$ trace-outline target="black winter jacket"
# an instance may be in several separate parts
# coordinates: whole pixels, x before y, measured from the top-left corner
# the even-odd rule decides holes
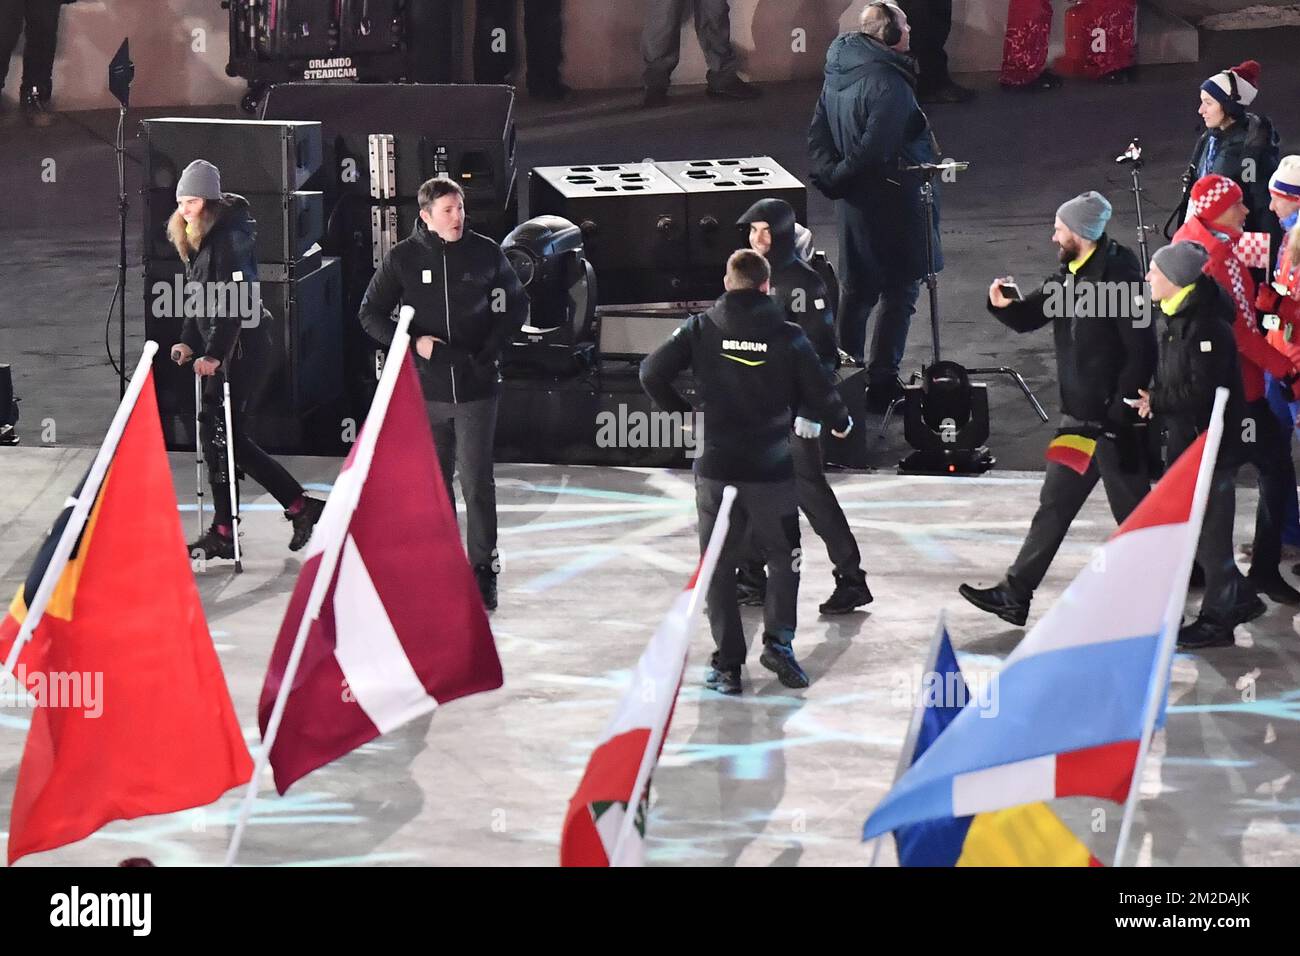
[[[790,447],[791,421],[796,409],[809,408],[824,426],[841,432],[849,423],[848,413],[817,358],[810,342],[798,327],[786,321],[782,309],[771,297],[755,289],[726,292],[708,311],[689,318],[671,337],[642,363],[640,373],[643,388],[659,407],[670,412],[689,413],[693,407],[672,387],[675,377],[692,368],[703,422],[703,450],[694,467],[701,477],[730,481],[775,482],[794,478]]]
[[[1282,231],[1275,215],[1269,210],[1270,198],[1268,184],[1280,161],[1279,134],[1266,116],[1248,112],[1244,120],[1233,123],[1227,130],[1205,129],[1194,146],[1190,163],[1195,172],[1194,179],[1209,174],[1221,174],[1233,180],[1243,189],[1244,201],[1249,211],[1244,231],[1268,232],[1273,236],[1272,249],[1280,248]],[[1209,162],[1205,161],[1210,142],[1214,142],[1214,153]]]
[[[417,218],[412,234],[393,247],[371,279],[360,306],[360,320],[367,333],[384,348],[391,344],[396,327],[391,315],[400,302],[416,310],[409,330],[413,339],[426,334],[443,340],[434,345],[431,359],[425,360],[411,347],[426,401],[467,402],[496,396],[500,380],[499,359],[505,346],[527,321],[530,306],[525,291],[498,244],[489,238],[467,230],[457,242],[447,243]]]
[[[784,308],[787,320],[799,325],[811,342],[820,360],[829,373],[833,373],[839,363],[834,317],[826,284],[813,267],[800,258],[796,250],[796,218],[794,208],[782,199],[765,199],[755,203],[738,219],[738,226],[761,221],[768,223],[771,235],[771,248],[765,257],[772,271],[770,293]]]
[[[1209,424],[1216,387],[1230,389],[1224,418],[1225,425],[1218,458],[1219,465],[1239,464],[1244,460],[1242,440],[1244,418],[1246,414],[1236,342],[1232,330],[1236,310],[1227,294],[1210,275],[1202,275],[1175,315],[1168,316],[1160,340],[1156,383],[1149,392],[1152,415],[1167,428],[1169,462],[1174,461]]]
[[[199,248],[185,263],[185,284],[198,283],[203,287],[205,300],[211,283],[256,282],[258,277],[255,253],[256,224],[247,201],[239,194],[225,193],[221,202],[213,205],[218,209],[217,219],[202,240]],[[229,365],[239,341],[242,318],[239,314],[206,314],[201,317],[187,315],[183,322],[181,340],[198,356],[217,359]]]
[[[988,305],[989,311],[1013,332],[1032,332],[1052,322],[1054,336],[1062,410],[1077,419],[1113,426],[1136,425],[1137,415],[1122,399],[1137,397],[1137,390],[1149,386],[1157,359],[1156,331],[1151,309],[1133,302],[1133,295],[1145,293],[1139,260],[1131,251],[1103,233],[1091,257],[1072,278],[1067,265],[1044,282],[1041,288],[1001,309]],[[1096,283],[1123,283],[1108,289],[1124,290],[1126,315],[1098,317],[1096,313],[1112,298]]]

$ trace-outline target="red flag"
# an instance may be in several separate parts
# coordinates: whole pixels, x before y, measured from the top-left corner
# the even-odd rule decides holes
[[[8,846],[8,861],[80,840],[108,822],[206,805],[251,777],[252,765],[210,636],[188,559],[160,425],[152,374],[148,372],[75,551],[61,571],[58,584],[21,658],[27,685],[37,698],[15,790]],[[0,628],[0,653],[7,656],[71,509],[66,508]]]
[[[264,737],[323,556],[335,550],[338,561],[317,618],[313,621],[270,754],[277,790],[282,794],[299,778],[443,702],[502,686],[502,673],[492,634],[441,477],[423,398],[412,360],[406,356],[399,369],[390,402],[381,417],[374,412],[364,428],[380,429],[370,463],[358,461],[359,439],[345,463],[313,536],[276,643],[260,699],[259,722]]]

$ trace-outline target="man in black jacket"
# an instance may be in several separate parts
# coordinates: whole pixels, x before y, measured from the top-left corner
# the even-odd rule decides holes
[[[800,565],[800,535],[789,434],[795,410],[807,408],[843,436],[853,424],[802,330],[787,322],[782,308],[769,296],[770,270],[765,260],[752,250],[739,250],[729,259],[722,297],[706,312],[689,318],[672,337],[643,362],[640,375],[643,388],[662,410],[690,415],[693,407],[672,387],[677,375],[692,368],[702,411],[702,452],[694,464],[701,551],[708,545],[726,484],[737,488],[729,532],[707,594],[707,611],[716,647],[705,685],[728,695],[741,693],[740,670],[748,650],[736,598],[736,564],[749,531],[766,558],[769,584],[764,611],[765,630],[760,661],[788,688],[806,687],[809,679],[793,655]]]
[[[1168,459],[1171,464],[1209,425],[1217,387],[1228,388],[1229,397],[1224,413],[1224,427],[1197,549],[1197,562],[1205,572],[1205,592],[1197,620],[1180,629],[1177,646],[1190,649],[1234,645],[1234,625],[1252,620],[1266,611],[1266,606],[1236,566],[1232,551],[1236,472],[1245,459],[1242,439],[1249,426],[1233,325],[1236,310],[1230,298],[1210,275],[1202,274],[1209,254],[1198,242],[1181,241],[1162,248],[1154,254],[1147,278],[1167,324],[1160,338],[1159,360],[1154,387],[1140,392],[1136,410],[1142,417],[1164,422],[1168,438]]]
[[[998,320],[1016,332],[1029,332],[1053,323],[1062,411],[1062,424],[1048,450],[1048,461],[1038,507],[1021,550],[999,585],[983,589],[961,584],[959,591],[972,604],[1018,626],[1025,625],[1032,596],[1044,577],[1071,524],[1098,481],[1102,480],[1116,523],[1123,523],[1150,487],[1135,414],[1126,402],[1150,383],[1158,352],[1149,307],[1144,300],[1141,269],[1136,256],[1104,233],[1112,208],[1101,194],[1088,191],[1058,208],[1053,239],[1059,248],[1060,272],[1022,300],[1010,298],[1002,291],[1013,279],[996,279],[989,289],[989,309]]]
[[[771,269],[770,294],[782,305],[787,319],[800,327],[812,343],[832,388],[839,359],[830,295],[820,275],[796,251],[796,218],[793,206],[781,199],[764,199],[752,205],[737,223],[748,227],[749,247],[766,258]],[[818,537],[822,538],[833,566],[834,592],[818,609],[823,614],[843,614],[872,602],[856,540],[825,474],[820,424],[809,409],[799,409],[800,428],[791,439],[798,503]],[[754,551],[737,572],[742,603],[760,603],[765,586],[761,556]]]
[[[936,162],[939,154],[927,118],[916,101],[914,64],[908,55],[907,16],[890,2],[870,3],[861,14],[862,31],[843,34],[832,43],[827,53],[824,82],[809,132],[810,179],[829,198],[837,200],[840,240],[840,279],[843,292],[838,319],[842,348],[860,364],[865,364],[867,324],[874,308],[880,306],[870,348],[868,409],[882,411],[901,394],[898,373],[926,265],[925,217],[921,199],[922,181],[916,173],[901,173],[900,166]],[[936,207],[932,239],[936,272],[942,269],[936,189]]]
[[[411,236],[395,245],[370,281],[360,308],[360,322],[372,338],[387,348],[396,330],[392,314],[400,302],[416,310],[411,325],[413,351],[431,421],[442,476],[454,508],[453,472],[459,465],[461,489],[466,501],[468,552],[487,609],[497,606],[497,523],[493,454],[501,351],[528,319],[528,299],[520,281],[496,242],[465,228],[464,194],[459,184],[441,175],[424,183],[418,193],[420,213]]]
[[[186,288],[198,291],[198,296],[186,295],[186,305],[195,300],[203,304],[201,317],[185,307],[181,338],[170,350],[170,358],[181,366],[192,360],[195,374],[204,379],[199,416],[199,437],[208,466],[214,513],[213,523],[203,535],[187,546],[191,556],[206,560],[235,558],[232,482],[228,466],[223,402],[224,380],[230,381],[235,466],[256,480],[279,502],[294,529],[289,547],[295,552],[306,546],[325,503],[308,495],[290,473],[251,439],[249,409],[254,406],[264,381],[241,361],[241,337],[246,325],[251,335],[262,323],[255,248],[256,226],[246,199],[236,194],[222,192],[219,169],[200,158],[187,165],[176,186],[177,209],[168,221],[167,236],[184,264]]]

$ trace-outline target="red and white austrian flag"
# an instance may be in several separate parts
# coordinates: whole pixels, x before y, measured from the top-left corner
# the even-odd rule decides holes
[[[1271,261],[1270,251],[1271,239],[1269,233],[1259,232],[1247,232],[1242,234],[1235,245],[1235,254],[1237,259],[1248,268],[1255,269],[1270,269]]]

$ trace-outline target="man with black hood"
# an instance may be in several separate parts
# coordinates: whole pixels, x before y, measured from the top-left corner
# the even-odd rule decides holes
[[[201,317],[186,313],[180,341],[171,347],[170,358],[181,366],[192,360],[195,374],[204,380],[199,415],[200,441],[203,446],[215,514],[211,527],[187,548],[191,555],[206,559],[235,559],[232,478],[228,473],[222,379],[230,381],[235,467],[256,480],[279,502],[293,528],[290,549],[296,552],[306,545],[324,508],[324,501],[310,497],[287,470],[255,443],[250,434],[248,410],[261,386],[240,360],[240,337],[246,321],[250,331],[261,324],[260,295],[251,296],[256,315],[241,315],[240,310],[208,305],[245,300],[225,295],[222,289],[249,283],[255,291],[258,279],[255,253],[256,224],[245,197],[222,191],[219,168],[199,158],[185,167],[176,185],[177,209],[168,222],[167,235],[184,264],[186,285],[196,284],[203,294],[193,298],[205,304]]]
[[[784,310],[769,296],[770,270],[764,258],[751,250],[738,250],[728,259],[724,293],[708,311],[691,317],[640,366],[641,386],[659,407],[671,413],[690,415],[694,409],[672,386],[679,373],[693,369],[702,416],[702,451],[694,466],[701,552],[707,547],[727,484],[737,488],[729,532],[707,593],[706,608],[716,646],[705,686],[725,694],[742,693],[740,672],[748,649],[737,602],[736,565],[749,532],[764,555],[770,584],[766,596],[761,664],[775,673],[784,687],[803,688],[810,682],[791,649],[796,627],[800,556],[800,533],[789,435],[795,411],[805,408],[843,437],[853,424],[803,331],[786,321]]]
[[[486,609],[496,609],[499,565],[493,457],[502,350],[528,319],[528,296],[497,242],[466,228],[463,188],[444,175],[426,181],[417,192],[420,211],[411,235],[394,246],[373,276],[360,305],[360,320],[367,333],[384,348],[391,344],[396,326],[392,315],[399,302],[414,307],[415,314],[410,326],[413,353],[432,427],[442,477],[454,510],[453,476],[458,466],[467,513],[468,554]]]
[[[936,162],[940,154],[928,121],[917,102],[914,63],[908,55],[909,31],[906,14],[891,2],[872,2],[861,12],[861,31],[842,34],[832,43],[827,53],[824,84],[809,131],[810,179],[829,198],[838,200],[841,296],[839,322],[841,346],[859,365],[866,361],[866,331],[872,311],[879,303],[868,368],[868,409],[882,411],[903,393],[898,378],[911,320],[926,271],[926,229],[919,174],[901,172],[901,166]],[[942,269],[936,188],[933,245],[936,272]]]
[[[796,246],[796,218],[793,206],[781,199],[764,199],[754,204],[738,219],[738,225],[747,226],[749,247],[766,258],[771,269],[770,295],[783,307],[787,320],[799,326],[811,342],[832,387],[839,358],[829,294],[821,275],[799,255]],[[835,592],[818,608],[822,614],[843,614],[872,602],[856,540],[825,474],[824,454],[820,438],[821,426],[811,409],[800,409],[797,414],[803,420],[791,441],[798,504],[818,536],[822,538],[834,568]],[[760,603],[765,586],[761,556],[753,552],[737,573],[743,603]]]

